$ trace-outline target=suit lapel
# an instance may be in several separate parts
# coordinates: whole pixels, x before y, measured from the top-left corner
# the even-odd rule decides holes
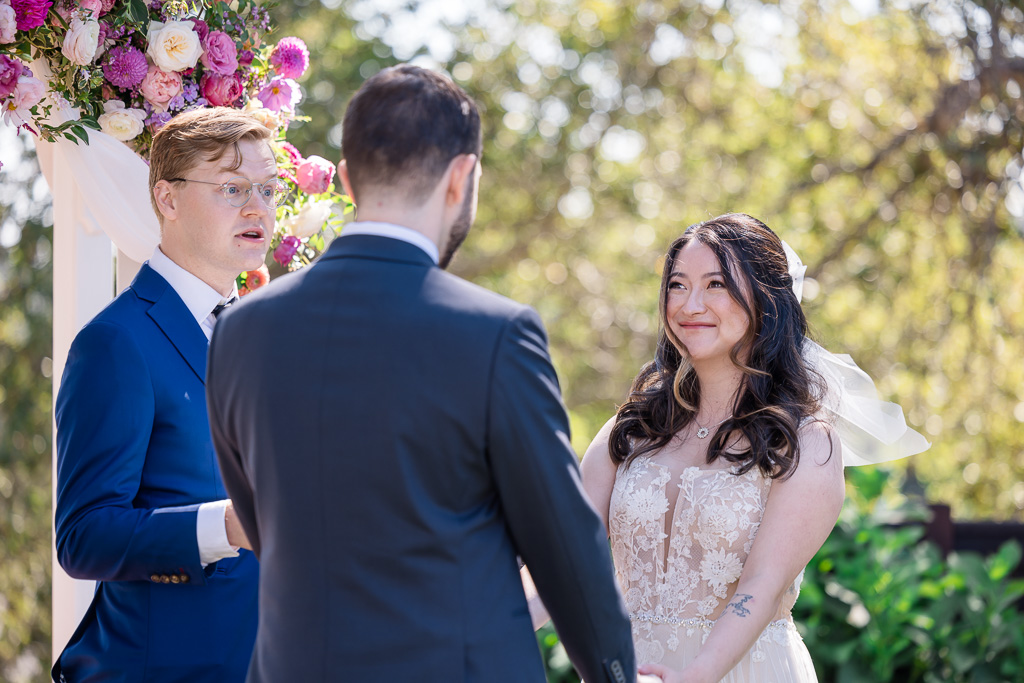
[[[149,316],[161,330],[201,381],[205,384],[208,343],[206,336],[176,291],[158,274],[147,265],[143,265],[131,287],[140,298],[153,303],[148,312]]]

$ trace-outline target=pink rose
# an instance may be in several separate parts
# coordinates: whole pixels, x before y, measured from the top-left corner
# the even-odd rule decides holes
[[[18,84],[18,80],[23,70],[23,65],[21,61],[0,53],[0,99],[6,98],[14,91]]]
[[[273,259],[284,267],[289,264],[301,245],[300,239],[291,235],[283,236],[281,243],[275,249],[273,253]]]
[[[232,74],[238,69],[238,51],[232,38],[222,31],[211,31],[202,41],[204,51],[201,58],[202,63],[209,69],[219,74],[227,76]]]
[[[211,104],[215,106],[230,106],[241,96],[243,89],[241,78],[236,74],[224,75],[208,72],[201,78],[200,87],[202,95]]]
[[[79,3],[82,9],[92,12],[93,19],[97,17],[101,14],[103,4],[101,0],[79,0]]]
[[[320,156],[314,156],[307,157],[299,166],[296,174],[297,184],[302,191],[308,194],[319,194],[327,191],[328,186],[332,183],[335,171],[335,165]]]
[[[140,87],[143,97],[153,106],[154,110],[161,112],[166,111],[168,102],[175,97],[183,92],[182,76],[176,72],[165,72],[155,65],[151,65]]]

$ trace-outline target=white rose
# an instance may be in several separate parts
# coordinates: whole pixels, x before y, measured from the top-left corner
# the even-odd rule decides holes
[[[177,72],[194,67],[203,52],[199,36],[193,29],[194,21],[180,21],[158,22],[150,22],[147,38],[148,46],[146,54],[160,69],[170,72]]]
[[[85,65],[90,64],[96,55],[98,46],[99,22],[91,18],[83,21],[78,15],[71,18],[70,27],[63,40],[62,53],[71,62],[78,65]]]
[[[144,131],[145,111],[138,109],[126,109],[123,102],[115,100],[109,100],[104,103],[104,113],[98,117],[98,122],[102,131],[120,141],[130,141]]]
[[[14,41],[17,28],[16,25],[16,14],[11,5],[7,2],[0,1],[0,43],[10,43]]]
[[[304,205],[297,215],[284,221],[283,227],[291,234],[301,239],[309,237],[318,233],[330,216],[332,204],[329,200],[321,200]]]
[[[259,99],[254,97],[245,106],[244,111],[248,113],[258,120],[262,125],[270,130],[275,132],[282,124],[281,118],[274,112],[264,107]]]

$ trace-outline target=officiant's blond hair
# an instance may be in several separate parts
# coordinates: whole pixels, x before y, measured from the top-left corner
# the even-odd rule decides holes
[[[156,203],[153,190],[158,181],[182,177],[200,163],[220,158],[232,147],[234,152],[234,160],[228,171],[239,168],[243,160],[238,144],[242,140],[269,141],[274,134],[257,119],[248,113],[228,107],[215,107],[191,110],[175,116],[155,134],[150,152],[149,190],[151,203],[161,224],[163,217]]]

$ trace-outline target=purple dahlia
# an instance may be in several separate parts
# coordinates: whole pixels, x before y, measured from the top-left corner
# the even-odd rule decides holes
[[[270,58],[270,62],[277,73],[286,78],[297,79],[305,72],[309,64],[309,53],[305,44],[301,39],[294,37],[287,37],[279,41]]]
[[[129,46],[117,46],[109,51],[103,66],[103,73],[107,80],[116,87],[123,89],[129,89],[136,86],[142,82],[148,73],[148,64],[145,56],[139,49]]]

